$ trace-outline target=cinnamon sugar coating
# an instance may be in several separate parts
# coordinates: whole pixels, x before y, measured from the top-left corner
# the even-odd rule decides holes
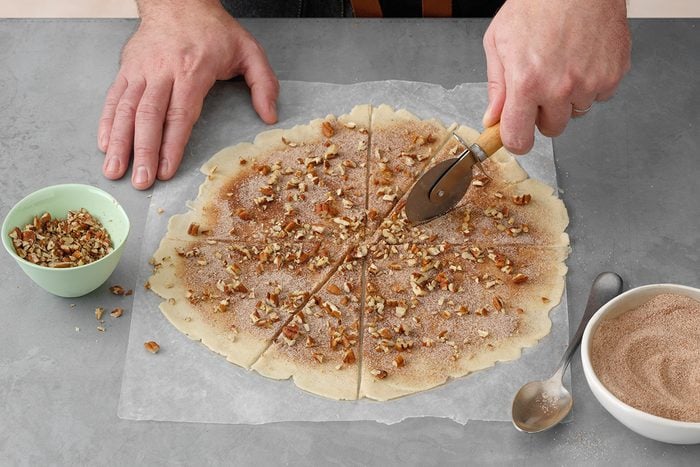
[[[613,318],[602,322],[593,337],[591,347],[591,362],[596,375],[609,391],[626,404],[648,413],[673,420],[692,422],[700,422],[700,302],[691,298],[676,294],[660,294],[638,307]]]

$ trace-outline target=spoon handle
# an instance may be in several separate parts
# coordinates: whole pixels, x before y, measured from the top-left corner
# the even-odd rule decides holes
[[[612,272],[603,272],[597,276],[592,285],[585,310],[577,330],[570,340],[568,347],[561,360],[558,369],[553,378],[555,377],[562,378],[569,364],[572,357],[580,343],[586,326],[591,318],[599,308],[622,292],[623,282],[620,276]]]

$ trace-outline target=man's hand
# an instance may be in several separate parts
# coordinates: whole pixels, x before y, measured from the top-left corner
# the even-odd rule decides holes
[[[275,123],[277,116],[275,104],[280,86],[262,48],[248,32],[222,8],[218,0],[141,0],[139,4],[142,18],[139,28],[123,49],[120,70],[106,97],[98,132],[98,146],[106,155],[103,166],[103,174],[110,179],[120,179],[126,171],[133,150],[132,185],[138,189],[146,189],[154,183],[155,179],[166,180],[173,177],[180,163],[193,126],[200,114],[204,98],[216,80],[224,80],[243,74],[251,90],[253,107],[266,123]]]
[[[501,135],[505,148],[516,154],[524,154],[533,147],[535,124],[545,136],[556,136],[562,133],[571,116],[582,115],[594,102],[609,99],[613,94],[619,82],[630,67],[630,37],[627,25],[625,0],[508,0],[492,21],[483,39],[487,62],[489,104],[482,123],[487,128],[500,120]]]

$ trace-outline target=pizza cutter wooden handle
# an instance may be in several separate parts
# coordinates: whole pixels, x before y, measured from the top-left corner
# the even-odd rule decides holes
[[[487,157],[491,156],[493,154],[503,146],[500,134],[500,122],[492,126],[485,129],[477,139],[475,143],[481,148]]]

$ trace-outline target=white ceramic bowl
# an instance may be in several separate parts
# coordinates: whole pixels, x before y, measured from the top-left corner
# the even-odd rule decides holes
[[[668,284],[654,284],[635,288],[628,291],[615,298],[599,309],[589,322],[584,333],[581,345],[581,355],[585,377],[593,393],[604,408],[623,424],[640,435],[663,442],[677,444],[695,444],[700,443],[700,422],[682,422],[655,416],[632,407],[621,401],[604,386],[594,372],[590,358],[590,350],[592,338],[601,322],[607,319],[611,319],[623,313],[639,306],[658,294],[671,293],[687,296],[700,301],[700,289],[680,285]]]

